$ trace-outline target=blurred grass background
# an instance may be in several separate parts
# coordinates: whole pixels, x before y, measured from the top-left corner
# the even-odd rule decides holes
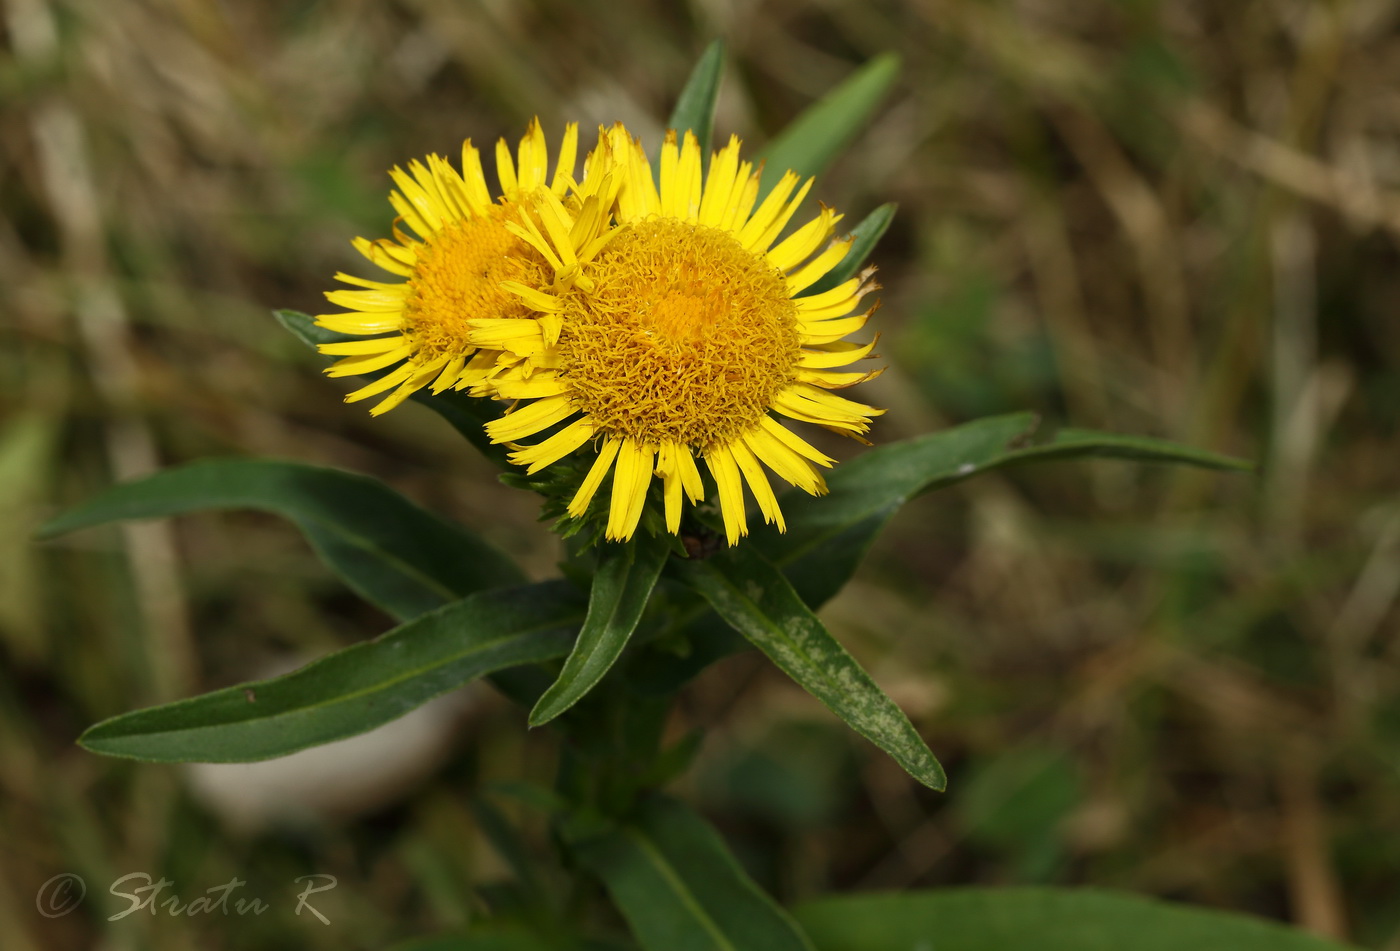
[[[472,921],[485,907],[473,887],[505,873],[468,809],[471,793],[493,779],[548,779],[549,739],[525,733],[521,713],[487,697],[474,706],[443,770],[359,820],[240,830],[200,803],[180,770],[99,760],[72,742],[96,718],[256,676],[267,665],[372,637],[389,622],[336,585],[288,525],[238,513],[32,544],[29,534],[46,515],[117,480],[215,454],[269,455],[366,471],[493,539],[543,578],[559,556],[529,497],[498,485],[489,466],[420,406],[372,421],[268,315],[278,305],[316,312],[337,268],[366,273],[348,239],[388,233],[387,168],[417,156],[518,135],[537,112],[554,144],[564,121],[624,122],[653,137],[700,50],[717,35],[730,45],[717,129],[756,146],[865,59],[890,49],[906,64],[897,90],[814,193],[855,220],[884,200],[901,210],[880,251],[884,376],[863,393],[888,409],[874,436],[888,442],[989,413],[1028,408],[1084,426],[1157,435],[1262,460],[1258,478],[1097,463],[994,474],[910,505],[826,618],[921,727],[951,773],[948,795],[926,794],[756,657],[733,657],[686,692],[676,726],[705,728],[707,745],[680,789],[720,824],[761,882],[787,901],[829,890],[1024,882],[1108,885],[1286,920],[1375,949],[1400,950],[1400,507],[1396,432],[1400,396],[1400,5],[1384,0],[1209,2],[996,0],[628,1],[372,0],[4,0],[0,180],[0,942],[6,948],[367,948]],[[279,901],[262,917],[133,917],[114,923],[105,884],[132,870],[170,877],[185,901],[236,876],[271,902],[311,871],[339,875],[326,927]],[[85,875],[93,894],[78,913],[50,920],[35,913],[38,886],[62,870]]]

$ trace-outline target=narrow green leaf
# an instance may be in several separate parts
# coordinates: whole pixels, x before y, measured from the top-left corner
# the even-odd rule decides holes
[[[739,866],[718,834],[696,814],[671,798],[657,797],[645,803],[634,821],[575,844],[582,863],[600,877],[643,948],[652,951],[811,951],[811,944],[789,915],[764,894]]]
[[[849,896],[822,899],[799,906],[794,913],[812,936],[818,951],[901,951],[935,947],[940,951],[1120,951],[1322,951],[1346,951],[1351,947],[1264,920],[1121,893],[1089,889],[1014,888],[964,889]]]
[[[805,178],[823,172],[866,123],[897,77],[900,67],[899,57],[892,53],[884,53],[872,59],[801,114],[770,142],[761,154],[767,161],[760,189],[761,196],[771,189],[785,171],[792,170]]]
[[[897,204],[887,203],[879,206],[861,221],[850,233],[853,243],[845,258],[829,272],[798,296],[807,296],[826,292],[855,276],[887,230],[897,210]]]
[[[702,155],[708,156],[712,146],[715,110],[724,69],[725,49],[723,41],[717,39],[710,43],[694,67],[668,121],[667,128],[675,130],[682,138],[686,129],[694,132],[700,144]]]
[[[592,584],[588,613],[579,637],[558,678],[540,699],[531,712],[529,720],[531,726],[538,726],[555,718],[575,704],[602,679],[624,649],[642,615],[670,550],[669,545],[662,537],[639,534],[630,543],[604,546],[602,560]]]
[[[287,675],[228,688],[181,701],[120,715],[94,725],[78,740],[86,749],[102,754],[158,762],[246,762],[272,758],[365,732],[392,720],[439,695],[496,670],[563,657],[583,613],[581,600],[567,582],[551,582],[477,593],[403,625],[375,639],[340,650]]]
[[[922,492],[960,482],[980,473],[1008,466],[1059,459],[1103,457],[1221,469],[1248,470],[1250,462],[1186,447],[1165,440],[1070,429],[1043,434],[1033,413],[1018,413],[978,420],[955,428],[876,448],[834,469],[828,478],[829,494],[819,499],[790,491],[781,499],[788,530],[784,535],[766,526],[749,540],[783,568],[808,604],[819,606],[849,579],[876,535],[900,506]]]
[[[491,443],[484,430],[484,424],[500,416],[503,408],[499,402],[485,398],[473,397],[459,391],[448,391],[435,395],[428,389],[420,389],[409,398],[427,407],[440,415],[486,457],[505,467],[509,450],[506,446]],[[273,312],[279,323],[287,330],[312,349],[323,343],[360,339],[354,336],[331,331],[316,325],[312,316],[297,311],[282,309]],[[360,379],[371,380],[393,370],[387,368],[378,372],[365,375]]]
[[[521,583],[525,577],[503,554],[467,530],[441,519],[374,479],[339,470],[278,461],[250,459],[216,459],[167,470],[143,479],[116,486],[47,523],[40,534],[42,538],[121,520],[164,517],[206,509],[249,508],[276,513],[296,523],[323,559],[356,592],[399,619],[412,618],[482,589]]]
[[[940,792],[947,785],[943,769],[906,716],[825,628],[782,574],[751,546],[741,545],[709,559],[676,563],[679,576],[701,594],[721,617],[769,656],[784,672],[858,732],[886,752],[916,780]]]

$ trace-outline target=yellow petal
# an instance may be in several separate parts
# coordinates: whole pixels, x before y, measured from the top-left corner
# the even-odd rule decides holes
[[[551,184],[551,190],[557,195],[561,196],[565,194],[569,186],[573,181],[573,172],[577,162],[578,123],[567,123],[556,162],[555,172]]]
[[[845,258],[854,240],[849,237],[843,240],[835,241],[823,252],[796,272],[788,276],[787,283],[790,292],[795,295],[809,286],[823,276]]]
[[[612,540],[623,541],[634,535],[645,502],[648,485],[652,477],[654,449],[627,438],[620,446],[614,478],[606,537]]]
[[[390,366],[408,357],[415,350],[412,344],[406,344],[386,353],[353,356],[340,360],[325,370],[327,375],[334,378],[367,374]]]
[[[777,524],[779,532],[785,532],[785,522],[769,481],[757,460],[742,440],[731,441],[728,448],[757,502],[766,522]]]
[[[563,420],[577,411],[567,397],[560,396],[541,399],[486,424],[485,428],[493,443],[513,441],[535,434]]]
[[[551,465],[569,454],[593,437],[594,428],[587,418],[582,418],[570,424],[537,445],[518,450],[510,455],[510,461],[515,464],[527,466],[527,474],[532,474]]]
[[[747,533],[747,528],[741,477],[736,462],[728,447],[718,447],[705,455],[706,464],[715,480],[719,495],[720,505],[728,542],[732,546]]]
[[[567,513],[571,516],[577,518],[585,514],[594,495],[612,465],[622,441],[616,437],[609,437],[605,442],[587,476],[567,508]]]

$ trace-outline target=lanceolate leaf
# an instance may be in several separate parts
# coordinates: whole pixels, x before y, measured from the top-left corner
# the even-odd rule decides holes
[[[648,951],[811,951],[811,944],[789,916],[760,890],[738,865],[717,833],[695,814],[673,799],[658,797],[645,803],[636,819],[574,845],[583,864],[600,876],[642,947]]]
[[[767,161],[760,191],[765,194],[788,169],[804,177],[820,174],[866,124],[894,81],[899,71],[899,58],[890,52],[874,58],[800,115],[764,149],[762,155]]]
[[[46,524],[40,534],[49,537],[114,521],[162,517],[209,509],[248,508],[276,513],[295,522],[323,558],[356,592],[401,620],[415,617],[481,589],[522,583],[524,576],[504,555],[473,534],[426,511],[378,481],[344,471],[286,462],[250,459],[215,459],[164,471],[146,478],[114,487]]]
[[[667,129],[674,129],[681,138],[687,129],[693,131],[698,139],[703,156],[707,158],[711,149],[716,104],[724,69],[724,44],[720,39],[711,42],[695,65],[668,121]]]
[[[798,296],[805,296],[818,294],[832,289],[856,275],[892,222],[897,206],[891,202],[878,206],[849,233],[854,241],[845,258],[823,277]]]
[[[810,932],[819,951],[905,951],[921,948],[955,951],[1119,951],[1343,951],[1350,947],[1259,919],[1119,893],[1087,889],[997,888],[848,896],[822,899],[798,907],[796,917]]]
[[[555,683],[544,693],[530,714],[530,725],[538,726],[563,713],[597,684],[624,649],[643,613],[669,552],[669,546],[664,539],[642,533],[626,544],[604,544],[601,562],[592,583],[587,617],[576,643]]]
[[[916,780],[938,791],[947,785],[943,769],[905,715],[818,620],[784,576],[752,547],[741,545],[713,558],[678,563],[678,575],[700,593],[721,617],[769,656],[784,672],[857,731],[885,751]]]
[[[504,467],[507,463],[508,447],[490,443],[483,425],[501,415],[503,404],[490,399],[469,396],[459,391],[448,391],[435,395],[428,389],[419,389],[410,398],[439,414],[483,454]],[[318,344],[359,339],[351,335],[331,331],[316,325],[311,315],[291,310],[275,310],[274,315],[281,325],[309,347],[315,349]],[[393,370],[388,368],[377,373],[366,374],[360,379],[371,380]]]
[[[564,656],[584,609],[573,587],[562,581],[478,593],[401,626],[371,641],[343,649],[285,676],[224,689],[182,701],[121,715],[92,726],[78,741],[89,750],[103,754],[160,762],[245,762],[271,758],[365,732],[401,716],[434,697],[499,669]]]
[[[985,418],[951,429],[876,448],[835,468],[828,477],[829,494],[818,499],[791,491],[781,499],[788,529],[785,535],[765,527],[750,540],[784,570],[808,604],[818,607],[847,581],[874,538],[896,510],[908,500],[928,490],[956,483],[988,470],[1040,461],[1087,457],[1111,457],[1144,462],[1181,464],[1220,469],[1250,469],[1249,462],[1156,439],[1065,428],[1047,435],[1039,434],[1035,415],[1022,413]]]

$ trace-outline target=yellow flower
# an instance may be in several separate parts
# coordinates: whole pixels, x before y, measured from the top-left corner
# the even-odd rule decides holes
[[[572,517],[582,517],[609,471],[613,477],[606,537],[630,539],[637,527],[653,476],[661,480],[667,529],[679,533],[683,501],[702,502],[705,487],[694,457],[702,457],[713,479],[729,544],[747,533],[743,489],[746,482],[766,520],[784,529],[783,517],[763,466],[812,495],[826,491],[820,469],[833,461],[781,424],[774,414],[860,438],[880,410],[830,393],[878,374],[838,370],[869,355],[872,347],[842,341],[863,326],[874,308],[856,313],[873,284],[873,268],[823,293],[799,296],[846,257],[851,240],[830,240],[840,216],[828,208],[774,245],[811,186],[789,171],[758,204],[759,173],[741,160],[738,138],[714,154],[702,182],[701,151],[694,136],[669,134],[662,150],[658,189],[642,146],[619,125],[602,133],[595,155],[609,182],[602,201],[616,189],[615,221],[575,214],[548,194],[511,229],[551,264],[555,278],[546,288],[515,279],[506,286],[535,312],[535,320],[494,321],[488,345],[521,355],[548,353],[533,365],[516,365],[495,380],[499,398],[528,401],[486,427],[493,441],[514,443],[567,422],[537,445],[517,448],[510,459],[535,473],[601,436],[597,457],[567,509]]]
[[[318,326],[367,339],[321,344],[321,352],[342,357],[326,371],[330,376],[352,376],[395,368],[345,397],[348,403],[389,392],[370,412],[378,416],[428,385],[435,394],[449,388],[472,388],[489,393],[492,379],[503,370],[529,361],[529,354],[503,353],[471,342],[467,321],[478,318],[505,320],[532,316],[519,296],[501,289],[502,282],[547,283],[555,275],[547,259],[509,228],[521,210],[548,194],[557,199],[576,186],[573,177],[577,147],[577,124],[567,125],[552,181],[545,187],[549,159],[544,134],[536,118],[520,142],[514,162],[504,138],[495,147],[501,200],[493,202],[477,149],[468,140],[463,144],[461,174],[437,154],[390,172],[396,186],[389,199],[397,213],[393,240],[356,238],[353,245],[374,264],[405,280],[393,284],[341,274],[336,279],[359,289],[327,291],[326,298],[346,312],[317,316]],[[417,236],[405,235],[398,224],[406,224]]]

